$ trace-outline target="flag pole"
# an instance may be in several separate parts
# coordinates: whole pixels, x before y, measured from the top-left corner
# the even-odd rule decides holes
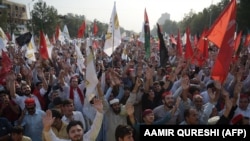
[[[114,67],[114,60],[113,57],[114,57],[114,54],[113,54],[114,53],[114,29],[115,27],[114,26],[115,26],[115,23],[114,23],[115,22],[114,19],[112,19],[113,20],[112,24],[114,24],[112,25],[112,69]],[[114,8],[116,8],[116,2],[114,2]],[[113,18],[114,18],[114,17]]]

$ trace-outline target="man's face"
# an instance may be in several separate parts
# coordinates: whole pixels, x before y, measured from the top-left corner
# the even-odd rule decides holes
[[[119,103],[120,102],[112,104],[112,106],[111,106],[114,112],[114,113],[119,114],[121,110],[121,107]]]
[[[82,141],[83,139],[83,130],[80,125],[74,125],[76,126],[72,126],[70,129],[68,135],[69,133],[69,138],[73,141]]]
[[[173,109],[174,103],[174,99],[172,94],[168,94],[170,95],[166,95],[163,101],[164,105],[167,107],[171,109],[172,107]]]
[[[26,104],[25,106],[29,114],[32,115],[35,113],[35,104]]]
[[[63,113],[66,115],[72,115],[74,109],[74,105],[72,104],[66,104],[68,105],[64,105],[63,108]]]
[[[190,109],[190,114],[186,119],[188,123],[188,124],[193,125],[197,125],[199,122],[199,117],[198,113],[196,109]]]
[[[72,78],[71,82],[71,86],[75,88],[78,87],[78,79],[76,78]]]
[[[30,95],[31,91],[30,86],[26,85],[22,87],[22,93],[25,95]]]
[[[155,118],[154,115],[154,113],[151,113],[147,115],[142,119],[146,122],[144,123],[153,123]]]
[[[155,86],[154,84],[154,88],[155,92],[160,92],[161,91],[161,87],[160,84],[156,84]]]

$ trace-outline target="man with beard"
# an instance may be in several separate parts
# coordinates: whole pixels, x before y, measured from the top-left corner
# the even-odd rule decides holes
[[[166,124],[170,125],[174,125],[179,124],[180,114],[179,108],[180,98],[178,97],[175,102],[173,95],[171,91],[167,91],[162,94],[162,102],[163,104],[153,109],[153,112],[155,117],[155,121],[164,118],[169,112],[171,115],[171,119],[166,122]]]
[[[117,98],[115,98],[109,101],[110,107],[105,113],[105,116],[103,124],[104,124],[103,134],[104,141],[116,141],[115,138],[115,131],[117,126],[121,124],[123,125],[127,125],[127,114],[125,106],[121,104],[119,99]],[[141,80],[137,78],[135,84],[135,85],[126,102],[126,106],[128,104],[134,104],[136,99],[136,94],[137,94],[139,89],[142,84],[142,82]]]
[[[39,109],[36,109],[36,104],[34,99],[32,98],[26,98],[24,102],[25,104],[25,109],[24,109],[22,114],[18,120],[17,122],[19,126],[23,126],[24,128],[24,135],[25,135],[31,138],[32,140],[37,141],[42,141],[42,131],[43,129],[42,118],[45,114],[45,112]]]
[[[135,130],[136,131],[135,134],[135,140],[137,141],[137,140],[139,141],[140,131],[140,125],[158,125],[165,124],[169,119],[170,121],[171,117],[170,113],[168,113],[161,119],[157,121],[155,121],[155,117],[152,109],[145,109],[142,114],[143,122],[141,123],[139,123],[137,119],[135,117],[134,106],[130,104],[127,104],[126,106],[126,110],[128,114],[129,120],[132,126]]]
[[[40,103],[38,99],[35,95],[31,93],[31,89],[29,85],[27,83],[23,83],[21,86],[21,93],[24,95],[20,96],[17,94],[16,93],[15,81],[16,77],[15,79],[15,75],[16,74],[12,73],[10,75],[9,73],[8,80],[9,88],[11,99],[12,97],[12,100],[18,104],[23,111],[25,107],[25,99],[29,98],[33,98],[35,100],[36,108],[37,109],[41,109],[41,107]]]
[[[43,132],[45,139],[45,140],[50,141],[92,141],[96,140],[96,138],[100,130],[102,124],[103,116],[103,108],[102,101],[98,99],[93,99],[94,103],[93,105],[97,111],[96,114],[95,119],[94,119],[90,129],[87,133],[84,134],[84,131],[83,126],[81,121],[74,120],[69,122],[66,129],[69,136],[70,140],[59,139],[54,133],[51,128],[51,127],[54,122],[55,118],[52,117],[52,113],[51,110],[47,110],[46,113],[46,114],[43,118],[43,125],[44,127]]]

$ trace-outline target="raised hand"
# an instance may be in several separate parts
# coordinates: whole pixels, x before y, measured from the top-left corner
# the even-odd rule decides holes
[[[103,107],[102,100],[98,99],[95,98],[94,101],[93,107],[94,106],[98,112],[103,113]]]
[[[47,114],[43,116],[43,130],[45,131],[49,131],[51,127],[51,126],[53,123],[55,119],[55,117],[52,117],[52,113],[51,110],[47,110],[46,113]]]
[[[133,104],[129,103],[128,103],[125,105],[127,113],[129,116],[134,114],[134,108]]]

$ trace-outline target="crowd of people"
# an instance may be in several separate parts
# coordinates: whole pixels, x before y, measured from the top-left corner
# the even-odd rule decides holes
[[[5,82],[1,84],[0,99],[0,141],[61,141],[68,140],[77,141],[81,140],[92,141],[128,141],[139,140],[140,131],[139,129],[140,125],[205,125],[225,124],[230,125],[243,124],[250,125],[250,52],[248,47],[241,49],[240,57],[232,63],[225,82],[223,83],[212,79],[211,74],[211,69],[218,53],[218,51],[215,46],[209,46],[209,57],[202,66],[198,66],[185,59],[181,56],[176,56],[176,46],[171,44],[167,46],[168,54],[168,61],[166,66],[161,66],[160,62],[159,49],[155,45],[151,45],[151,56],[146,58],[143,44],[137,44],[136,40],[122,42],[114,51],[111,56],[107,56],[104,52],[101,46],[93,48],[95,59],[95,71],[98,78],[99,82],[96,86],[96,93],[86,97],[86,92],[85,69],[79,68],[77,64],[77,57],[74,45],[70,43],[62,44],[58,42],[54,46],[51,54],[52,58],[45,60],[41,58],[39,51],[35,53],[36,57],[36,61],[30,62],[25,57],[22,47],[14,46],[9,46],[7,52],[13,64],[12,70],[5,77]],[[85,43],[81,43],[81,52],[86,58]],[[122,57],[124,52],[126,52],[126,58]]]

